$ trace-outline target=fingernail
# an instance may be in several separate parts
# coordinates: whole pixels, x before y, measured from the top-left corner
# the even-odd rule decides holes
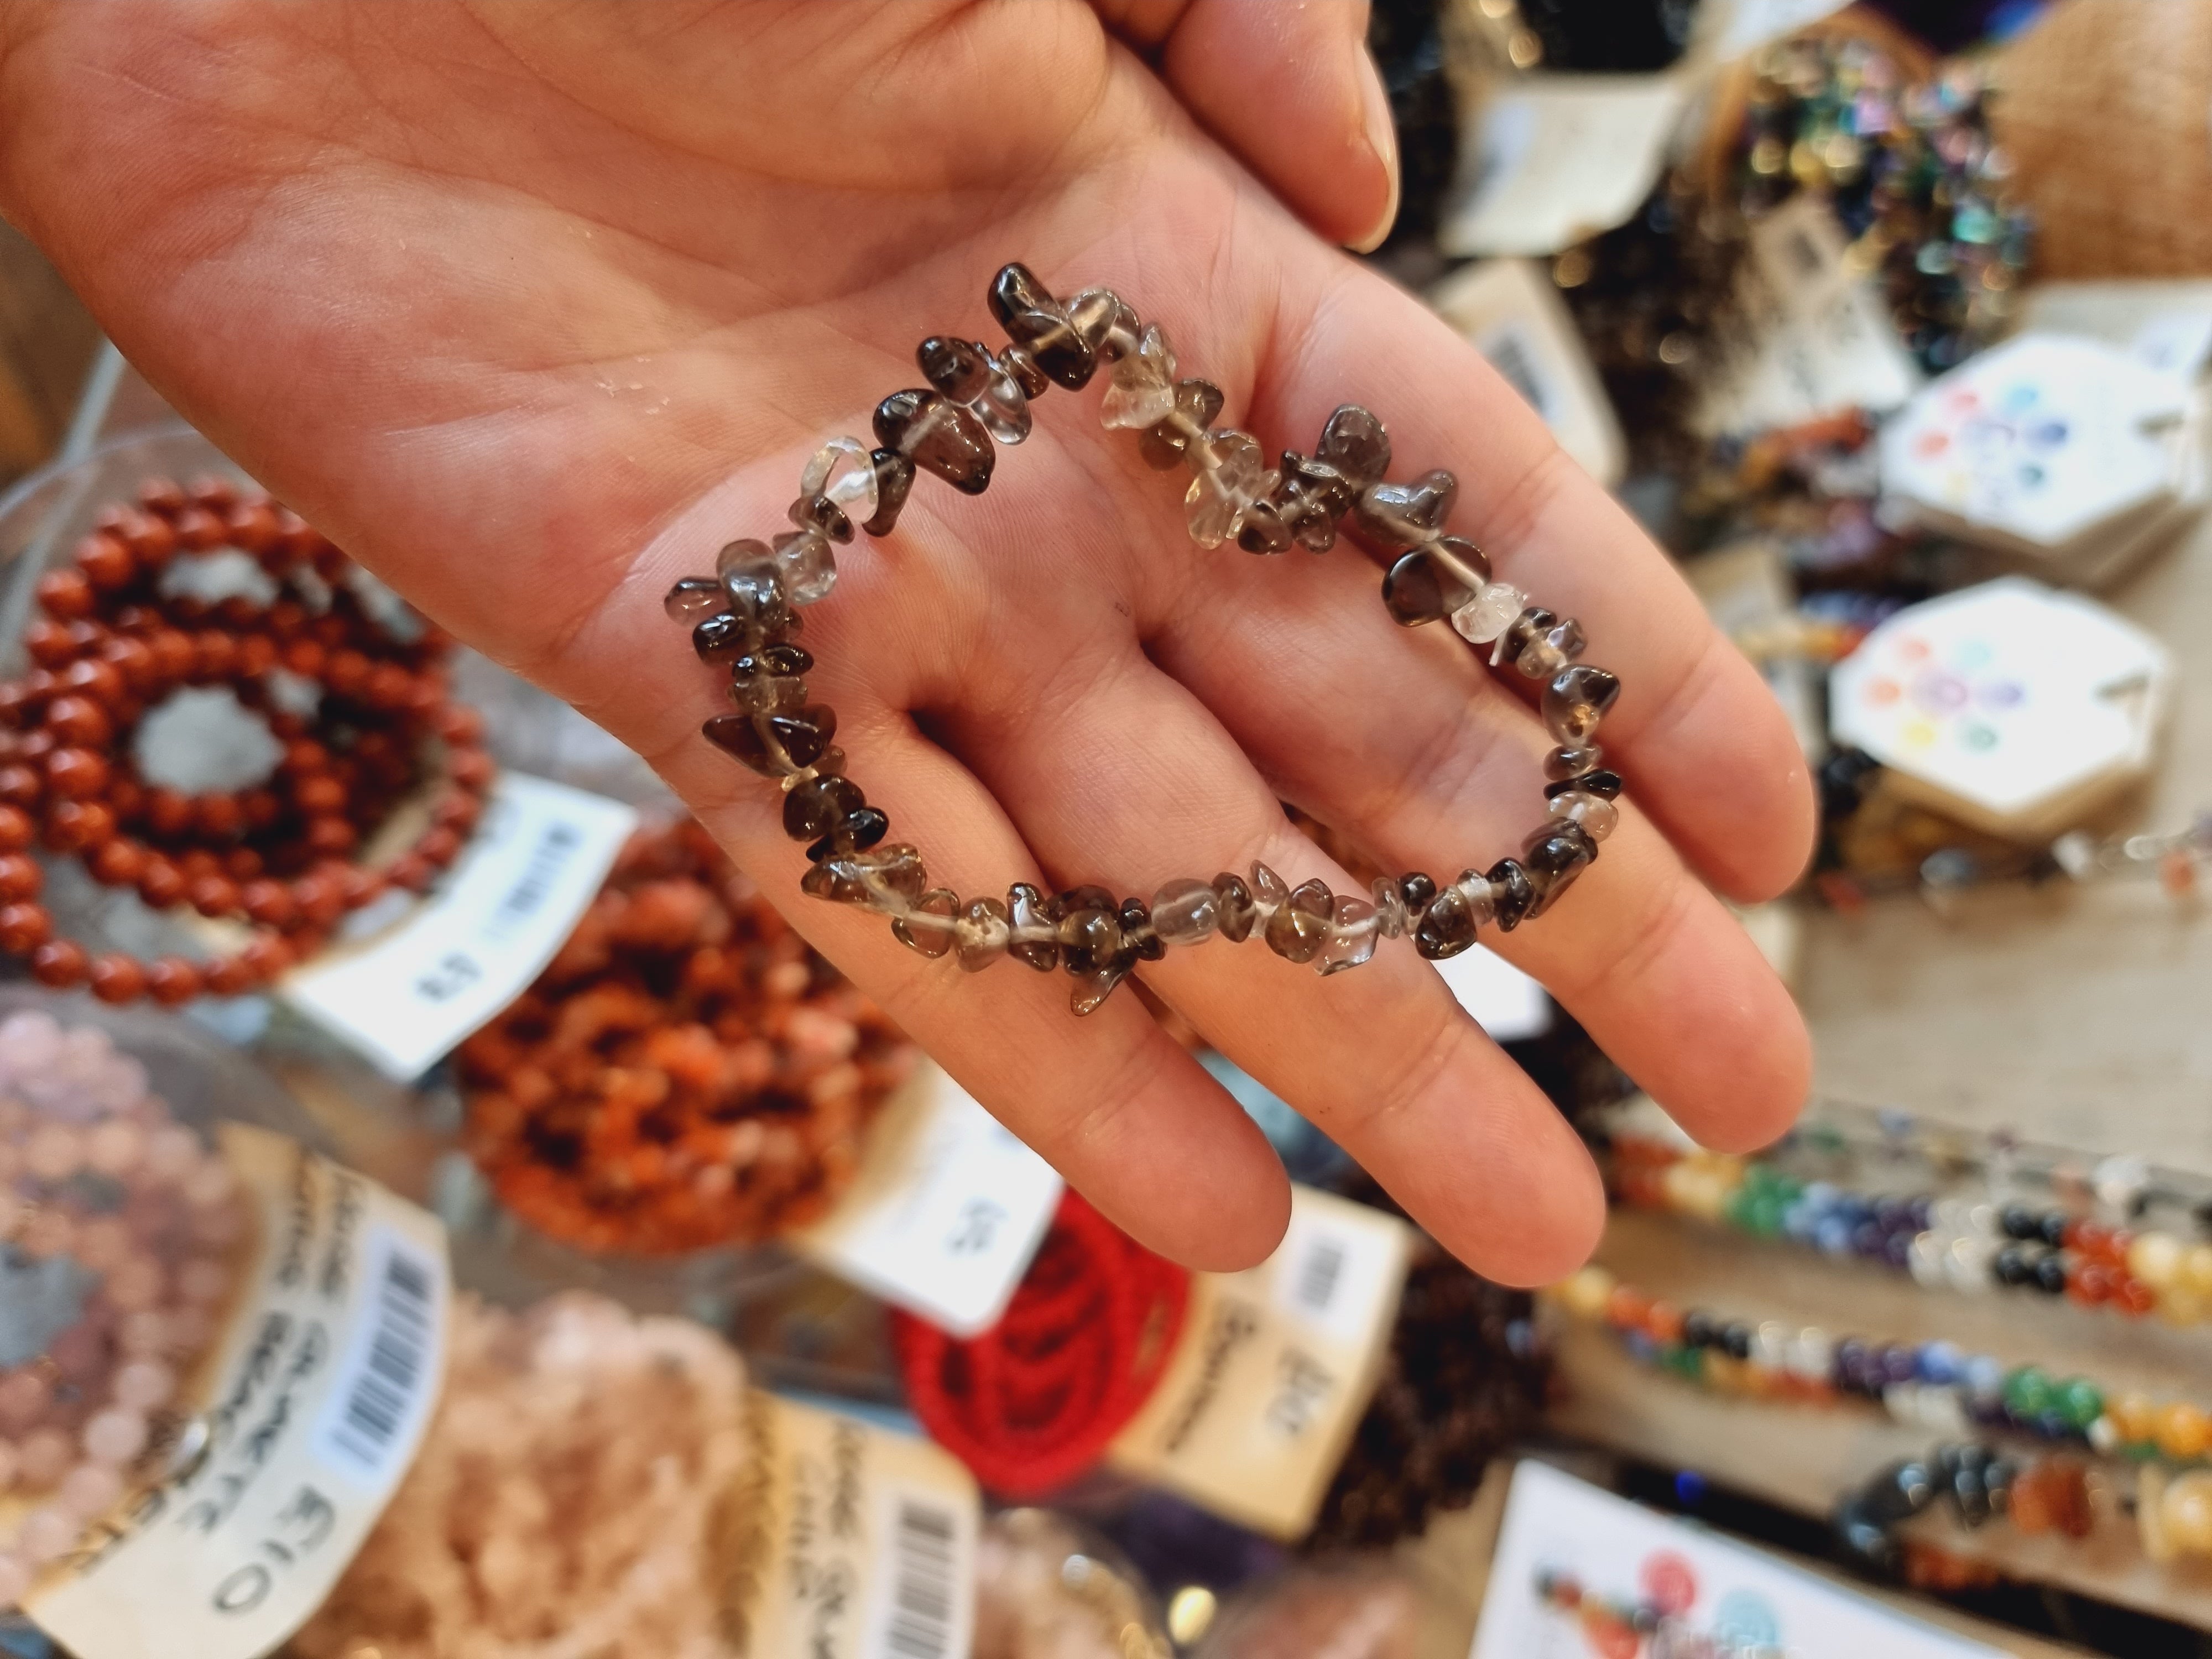
[[[1349,244],[1353,252],[1366,253],[1379,246],[1388,235],[1395,222],[1400,204],[1401,187],[1400,161],[1389,96],[1372,55],[1363,47],[1359,50],[1361,92],[1365,137],[1375,157],[1388,175],[1389,198],[1376,223],[1366,235]]]

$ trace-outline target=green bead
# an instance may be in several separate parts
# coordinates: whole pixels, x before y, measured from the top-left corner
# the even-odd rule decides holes
[[[2012,1414],[2023,1419],[2039,1418],[2053,1407],[2055,1392],[2052,1379],[2040,1368],[2032,1365],[2018,1368],[2006,1377],[2001,1394],[2006,1407]]]
[[[1747,1206],[1747,1225],[1751,1231],[1761,1237],[1769,1237],[1778,1236],[1781,1231],[1787,1203],[1779,1194],[1770,1192],[1755,1196]]]
[[[1745,1166],[1743,1185],[1747,1190],[1755,1194],[1763,1194],[1774,1189],[1779,1179],[1776,1171],[1765,1164],[1753,1163]]]
[[[2100,1391],[2087,1379],[2077,1376],[2065,1381],[2057,1389],[2056,1407],[2069,1425],[2084,1432],[2103,1414],[2104,1402]]]
[[[1751,1227],[1750,1211],[1754,1200],[1748,1183],[1737,1187],[1729,1192],[1723,1201],[1723,1210],[1725,1219],[1732,1225],[1747,1230]]]

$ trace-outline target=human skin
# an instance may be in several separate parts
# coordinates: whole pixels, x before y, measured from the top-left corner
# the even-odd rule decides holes
[[[1204,1268],[1249,1265],[1280,1238],[1289,1194],[1279,1162],[1246,1116],[1127,992],[1075,1020],[1066,981],[1007,962],[975,976],[902,949],[880,918],[804,899],[778,793],[698,737],[720,695],[659,599],[733,537],[775,532],[811,451],[917,377],[911,349],[927,333],[985,334],[990,274],[1018,258],[1057,292],[1111,284],[1227,395],[1222,422],[1304,449],[1338,403],[1365,403],[1389,423],[1399,477],[1445,465],[1462,480],[1451,528],[1486,547],[1499,575],[1576,617],[1626,688],[1601,737],[1629,789],[1603,857],[1541,921],[1487,942],[1542,981],[1638,1083],[1707,1145],[1748,1149],[1783,1129],[1807,1090],[1807,1038],[1789,997],[1717,898],[1771,897],[1800,873],[1814,823],[1807,769],[1782,714],[1663,557],[1465,343],[1336,243],[1373,241],[1396,192],[1357,3],[1040,0],[659,0],[654,3],[108,4],[0,3],[0,210],[43,246],[137,367],[228,453],[459,638],[574,705],[646,757],[797,925],[989,1108],[1140,1242]],[[973,500],[922,477],[895,535],[837,549],[838,586],[806,616],[815,696],[836,708],[853,775],[963,897],[1096,880],[1127,895],[1264,860],[1287,879],[1361,888],[1284,818],[1285,799],[1338,828],[1389,868],[1450,877],[1510,853],[1539,820],[1546,737],[1519,677],[1495,673],[1449,629],[1395,627],[1357,549],[1262,559],[1188,539],[1176,483],[1097,423],[1094,389],[1041,398],[1034,432]],[[1140,976],[1219,1048],[1345,1146],[1449,1249],[1498,1279],[1540,1283],[1582,1261],[1603,1221],[1595,1169],[1559,1115],[1402,940],[1327,981],[1255,945],[1176,949]]]

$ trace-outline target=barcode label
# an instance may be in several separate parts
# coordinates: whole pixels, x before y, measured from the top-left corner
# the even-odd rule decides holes
[[[1312,1239],[1294,1279],[1293,1297],[1304,1311],[1316,1317],[1326,1317],[1342,1273],[1347,1249],[1342,1240],[1324,1235]]]
[[[523,876],[501,900],[489,930],[495,937],[502,937],[507,930],[530,919],[552,892],[556,880],[573,854],[583,846],[585,837],[576,825],[564,820],[546,825],[530,857]]]
[[[949,1659],[956,1611],[954,1586],[957,1536],[954,1514],[942,1505],[902,1496],[896,1500],[890,1611],[882,1644],[882,1653],[901,1659]]]
[[[374,1481],[410,1449],[433,1389],[443,1327],[446,1288],[444,1264],[388,1228],[379,1228],[368,1243],[363,1282],[365,1299],[317,1441],[317,1450],[325,1461],[363,1481]]]

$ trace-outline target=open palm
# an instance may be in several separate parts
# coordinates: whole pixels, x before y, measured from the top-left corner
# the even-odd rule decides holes
[[[1662,557],[1471,350],[1407,296],[1327,245],[1370,229],[1391,186],[1362,124],[1358,5],[1292,9],[1254,1],[817,3],[50,7],[20,0],[0,12],[0,205],[52,252],[137,366],[246,466],[459,637],[573,702],[648,758],[798,924],[982,1101],[1139,1238],[1197,1266],[1247,1264],[1279,1237],[1288,1194],[1273,1153],[1223,1091],[1126,994],[1076,1021],[1064,981],[1005,964],[971,977],[901,948],[878,918],[803,899],[778,794],[697,735],[720,700],[659,598],[729,539],[779,528],[806,455],[905,385],[924,335],[981,333],[991,273],[1018,258],[1057,291],[1111,284],[1227,395],[1222,421],[1305,450],[1337,403],[1364,402],[1389,422],[1400,476],[1444,465],[1462,479],[1452,528],[1587,633],[1626,686],[1603,737],[1631,802],[1601,860],[1553,912],[1498,946],[1549,987],[1624,1066],[1704,1139],[1746,1147],[1779,1131],[1806,1086],[1806,1042],[1788,999],[1707,887],[1761,898],[1796,876],[1809,842],[1810,791],[1786,723]],[[1285,799],[1342,830],[1391,868],[1450,876],[1514,850],[1533,823],[1547,739],[1525,697],[1447,630],[1396,628],[1356,549],[1265,559],[1188,540],[1174,481],[1097,423],[1096,392],[1049,394],[980,500],[921,480],[895,535],[840,549],[837,591],[807,616],[816,695],[836,707],[854,770],[941,883],[967,896],[1100,880],[1124,894],[1262,860],[1287,878],[1360,890],[1283,817]],[[1478,1269],[1523,1282],[1564,1271],[1594,1242],[1602,1203],[1589,1159],[1555,1113],[1403,944],[1327,981],[1258,948],[1175,950],[1141,976],[1217,1045],[1347,1147],[1437,1237]]]

